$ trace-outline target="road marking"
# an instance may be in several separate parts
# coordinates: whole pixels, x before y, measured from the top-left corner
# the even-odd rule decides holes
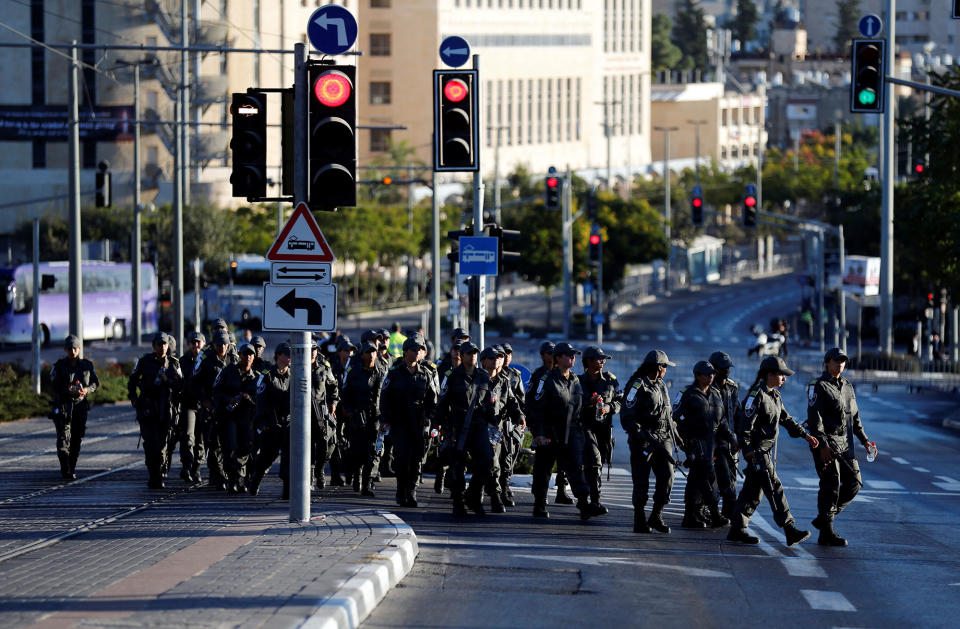
[[[665,341],[667,340],[667,336],[665,335],[658,335],[657,338],[657,340],[661,341]]]
[[[801,589],[800,591],[810,606],[815,610],[832,611],[853,612],[857,611],[854,605],[842,594],[838,592],[817,590],[811,590]]]
[[[918,472],[924,473],[928,473],[931,471],[926,468],[920,467],[914,467],[913,469]]]
[[[692,339],[695,342],[701,343],[705,339],[701,336],[693,336]]]
[[[115,433],[98,437],[90,438],[85,438],[83,441],[84,446],[88,446],[92,444],[108,440],[116,437],[139,433],[141,428],[137,427]],[[56,446],[42,451],[31,452],[18,456],[4,459],[0,459],[0,464],[8,464],[17,462],[29,458],[57,452]]]
[[[819,478],[809,477],[796,477],[795,480],[800,484],[806,486],[814,486],[818,487],[820,482]]]
[[[687,338],[683,336],[678,334],[675,334],[675,340],[681,342],[685,341],[686,339]]]
[[[956,491],[960,490],[960,482],[950,477],[944,476],[937,476],[935,477],[945,482],[933,482],[933,484],[938,487],[947,491]]]
[[[645,334],[641,334],[639,337],[640,340],[644,341],[648,341],[651,339],[650,335]]]
[[[960,481],[957,480],[947,476],[936,476],[936,478],[937,478],[945,482],[945,483],[956,484],[960,483]]]
[[[790,576],[816,578],[827,578],[827,574],[819,564],[816,558],[804,549],[798,546],[791,547],[796,556],[784,555],[768,544],[767,545],[772,551],[781,557],[780,561]],[[752,520],[756,526],[775,538],[783,535],[763,517],[755,515]]]
[[[739,341],[740,340],[736,337],[734,336],[730,336],[729,339],[731,343],[738,343]]]
[[[730,573],[714,570],[666,564],[640,560],[597,556],[537,555],[515,554],[513,557],[531,560],[539,560],[572,563],[594,566],[617,565],[632,565],[650,568],[681,572],[690,576],[713,578],[733,578]]]
[[[892,457],[892,460],[897,463],[903,465],[909,465],[909,462],[905,459],[901,457]]]
[[[869,487],[870,489],[885,490],[892,490],[897,489],[902,490],[906,489],[899,483],[894,481],[872,480],[866,480],[865,482]]]
[[[712,338],[712,342],[715,343],[722,343],[722,341],[721,337],[717,336],[713,336]]]

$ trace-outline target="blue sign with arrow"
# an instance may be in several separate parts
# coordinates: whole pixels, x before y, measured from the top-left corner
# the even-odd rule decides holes
[[[470,54],[470,47],[467,41],[463,38],[459,36],[449,36],[443,39],[439,50],[441,59],[443,63],[450,67],[455,68],[461,67],[469,60]]]
[[[332,55],[342,54],[348,51],[356,41],[358,33],[357,21],[351,12],[339,5],[329,4],[316,9],[310,16],[307,27],[308,39],[315,49],[325,54]]]
[[[498,275],[498,237],[470,237],[464,236],[459,238],[459,272],[463,275]]]
[[[752,183],[748,183],[746,186],[746,191],[749,196],[756,196],[756,185]]]
[[[858,21],[858,29],[863,36],[867,38],[875,38],[882,30],[882,20],[875,14],[866,14]]]

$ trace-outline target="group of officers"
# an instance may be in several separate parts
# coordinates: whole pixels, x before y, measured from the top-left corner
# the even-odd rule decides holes
[[[719,528],[730,524],[728,540],[751,544],[760,541],[745,530],[764,495],[790,546],[806,539],[810,533],[796,527],[775,468],[778,426],[808,443],[820,481],[816,519],[820,545],[844,546],[847,542],[834,531],[833,520],[855,497],[863,483],[854,450],[854,437],[868,447],[852,384],[842,376],[848,357],[837,347],[825,353],[823,374],[807,386],[808,420],[801,425],[785,411],[779,390],[793,372],[779,356],[765,357],[745,398],[730,374],[734,361],[719,350],[693,366],[693,381],[671,400],[665,377],[673,363],[662,350],[651,350],[624,386],[603,366],[612,357],[595,345],[580,351],[568,343],[544,342],[540,348],[541,365],[533,372],[526,390],[520,370],[511,366],[513,350],[508,343],[479,349],[463,329],[455,329],[447,352],[437,366],[425,359],[428,344],[420,334],[410,335],[392,355],[387,330],[364,331],[358,347],[346,336],[322,340],[311,347],[311,462],[314,488],[325,486],[324,467],[330,463],[331,485],[351,484],[355,492],[371,497],[382,474],[396,476],[396,502],[414,508],[423,467],[432,452],[437,469],[434,492],[449,488],[454,515],[485,514],[485,495],[494,514],[516,505],[509,481],[528,430],[532,434],[534,518],[546,518],[549,483],[556,465],[556,504],[576,504],[581,521],[608,513],[601,501],[602,466],[610,463],[614,444],[612,420],[617,413],[628,439],[633,487],[634,533],[671,532],[662,515],[668,503],[682,450],[687,474],[683,528]],[[170,336],[160,332],[152,338],[152,351],[139,358],[127,385],[140,427],[150,488],[163,488],[176,446],[180,447],[181,479],[200,484],[202,463],[206,460],[210,485],[232,493],[258,494],[262,480],[279,455],[283,499],[289,498],[290,390],[291,345],[280,342],[270,363],[263,355],[266,344],[259,336],[236,345],[224,321],[216,321],[209,346],[203,333],[191,332],[187,350],[177,359]],[[66,337],[65,354],[51,371],[61,473],[72,480],[89,408],[88,398],[99,382],[91,362],[79,357],[79,339]],[[652,509],[646,514],[650,473],[655,477]],[[744,473],[739,472],[739,455],[748,462]],[[582,354],[582,374],[573,371]],[[738,473],[745,478],[738,494]]]

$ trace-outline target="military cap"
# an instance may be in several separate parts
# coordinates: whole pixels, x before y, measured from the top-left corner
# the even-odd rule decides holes
[[[833,359],[845,362],[849,361],[849,357],[839,348],[835,347],[828,350],[825,354],[824,358],[824,362],[828,362],[828,361]]]
[[[290,343],[285,342],[281,342],[276,348],[275,355],[283,354],[289,356],[292,354],[292,348]]]
[[[454,340],[451,346],[451,350],[454,350],[461,351],[461,347],[466,341],[465,341],[461,339]]]
[[[362,342],[362,345],[360,351],[361,354],[373,351],[374,353],[377,349],[377,345],[369,341]]]
[[[481,360],[489,358],[495,358],[499,356],[503,356],[502,351],[498,350],[496,345],[486,347],[481,351],[479,355],[479,359]]]
[[[642,364],[645,365],[653,364],[669,366],[676,366],[676,363],[670,361],[666,353],[661,350],[652,350],[647,353]]]
[[[225,345],[229,344],[229,334],[225,330],[219,329],[214,331],[212,335],[212,344],[221,344]]]
[[[371,329],[365,331],[361,334],[360,339],[361,344],[366,342],[375,340],[382,337],[377,330]]]
[[[340,351],[348,349],[351,350],[357,350],[357,346],[353,344],[348,336],[341,336],[338,340],[336,346],[337,351]]]
[[[229,326],[225,320],[221,318],[217,318],[213,323],[211,327],[213,330],[222,329],[226,330]]]
[[[714,366],[709,362],[704,360],[701,360],[696,363],[693,368],[693,373],[696,375],[708,375],[715,374],[716,370]]]
[[[554,355],[565,355],[572,356],[577,355],[582,353],[581,351],[576,349],[569,343],[565,342],[557,343],[554,349]]]
[[[378,330],[379,335],[385,340],[390,338],[391,334],[390,333],[386,328],[383,328]]]
[[[169,338],[165,333],[161,332],[157,332],[153,337],[151,341],[152,344],[169,344]]]
[[[264,338],[260,336],[253,336],[250,342],[253,346],[257,347],[266,348],[266,342]]]
[[[550,341],[546,341],[541,344],[539,351],[540,354],[553,354],[555,349],[555,344]]]
[[[770,373],[779,373],[786,376],[790,376],[795,373],[793,370],[789,369],[783,359],[777,356],[768,356],[761,361],[760,366],[760,370]]]
[[[709,356],[709,361],[716,369],[728,369],[734,366],[732,358],[729,354],[721,351],[716,351]]]
[[[191,331],[187,336],[188,342],[192,342],[198,340],[204,343],[207,341],[203,333],[198,331]]]
[[[513,350],[512,346],[508,343],[502,343],[501,346],[506,354],[512,354]]]
[[[464,341],[459,347],[461,354],[471,354],[478,353],[480,350],[475,344],[470,341]]]
[[[406,339],[401,347],[404,351],[413,349],[417,350],[422,349],[426,349],[421,338],[417,336],[411,336]]]
[[[246,342],[242,342],[238,348],[238,353],[242,354],[246,352],[256,355],[256,351],[255,347],[250,343]]]
[[[469,333],[464,329],[459,327],[454,329],[451,333],[451,339],[457,339],[461,338],[465,339],[469,339],[470,337]]]
[[[584,360],[589,359],[600,359],[605,360],[613,358],[604,352],[600,347],[596,346],[589,346],[584,351],[583,356]]]
[[[80,348],[82,344],[79,338],[75,335],[70,334],[66,337],[64,341],[64,348],[67,349],[76,348]]]

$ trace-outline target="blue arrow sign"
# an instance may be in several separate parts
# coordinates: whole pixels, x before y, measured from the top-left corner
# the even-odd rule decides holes
[[[748,183],[746,186],[746,190],[747,194],[751,196],[755,196],[756,194],[756,185],[752,183]]]
[[[332,55],[342,54],[350,49],[356,41],[358,33],[357,22],[353,14],[342,6],[330,4],[316,9],[310,16],[307,27],[308,39],[315,49],[325,54]]]
[[[872,38],[877,36],[882,30],[882,20],[875,14],[866,14],[858,21],[858,29],[863,36],[867,38]]]
[[[593,314],[592,320],[595,325],[601,325],[605,322],[605,318],[602,312],[597,312]]]
[[[441,43],[439,51],[442,62],[448,66],[455,68],[463,66],[468,60],[470,56],[470,47],[468,43],[464,38],[457,36],[447,36]]]
[[[464,236],[459,238],[459,272],[464,275],[498,275],[498,237],[468,237]]]
[[[702,196],[702,190],[701,186],[697,185],[696,184],[693,188],[693,196],[698,196],[696,197]]]

